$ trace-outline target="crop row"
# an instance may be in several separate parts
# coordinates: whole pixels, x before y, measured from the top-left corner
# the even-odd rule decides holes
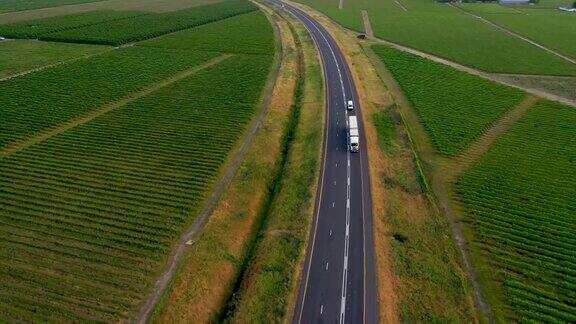
[[[87,13],[59,16],[41,19],[33,20],[4,25],[0,25],[0,36],[11,38],[39,38],[44,35],[51,33],[112,21],[136,17],[147,14],[143,12],[131,11],[96,11]]]
[[[512,129],[496,142],[474,167],[462,176],[457,185],[460,197],[476,230],[478,243],[482,245],[495,269],[499,269],[508,301],[522,321],[574,322],[574,303],[576,284],[576,213],[574,160],[576,162],[576,147],[572,144],[576,133],[576,112],[573,108],[542,100],[530,110]]]
[[[111,45],[118,45],[126,43],[139,41],[197,26],[257,10],[256,6],[246,0],[231,0],[194,8],[171,12],[143,15],[131,18],[106,22],[42,35],[39,39],[54,41]]]
[[[454,155],[467,147],[507,111],[516,105],[524,96],[522,92],[463,72],[458,71],[453,68],[381,45],[372,47],[388,68],[417,112],[424,126],[428,132],[435,148],[441,153],[447,155]]]
[[[86,59],[76,61],[2,82],[2,96],[0,96],[0,121],[0,147],[46,128],[51,127],[108,103],[115,101],[147,86],[216,56],[216,53],[192,52],[155,48],[132,47],[112,51]]]

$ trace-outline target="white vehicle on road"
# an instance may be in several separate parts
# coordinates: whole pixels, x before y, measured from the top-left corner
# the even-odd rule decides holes
[[[352,100],[348,100],[347,103],[347,110],[353,110],[354,108],[353,102]]]
[[[349,140],[350,152],[358,152],[359,150],[359,136],[358,125],[356,116],[349,116],[348,130]]]

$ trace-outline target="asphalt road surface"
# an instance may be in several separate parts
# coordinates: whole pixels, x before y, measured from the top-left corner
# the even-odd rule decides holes
[[[315,213],[304,270],[293,319],[293,323],[377,323],[377,308],[371,200],[367,153],[358,97],[349,68],[336,42],[323,27],[300,9],[276,0],[269,1],[291,13],[304,24],[312,36],[319,50],[324,71],[327,103],[326,125],[324,142],[323,163],[315,209]],[[348,148],[347,126],[348,116],[358,115],[360,135],[360,149],[358,153],[351,153]],[[347,100],[353,100],[355,108],[351,111],[346,109]]]

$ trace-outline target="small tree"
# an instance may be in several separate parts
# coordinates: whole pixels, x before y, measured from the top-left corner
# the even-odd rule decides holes
[[[572,6],[574,8],[576,8],[576,0],[575,0]]]

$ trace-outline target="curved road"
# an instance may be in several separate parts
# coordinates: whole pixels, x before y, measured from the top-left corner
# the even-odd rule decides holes
[[[315,217],[311,233],[303,275],[293,320],[294,323],[377,323],[377,308],[370,184],[367,156],[359,101],[350,70],[339,47],[329,33],[318,23],[300,9],[277,0],[269,0],[274,4],[288,11],[304,24],[312,36],[320,53],[324,72],[327,103],[326,125],[324,141],[323,164],[315,209]],[[360,129],[360,149],[358,153],[350,153],[348,149],[347,136],[347,120],[350,115],[357,115]],[[354,100],[355,109],[350,111],[346,110],[346,100]]]

